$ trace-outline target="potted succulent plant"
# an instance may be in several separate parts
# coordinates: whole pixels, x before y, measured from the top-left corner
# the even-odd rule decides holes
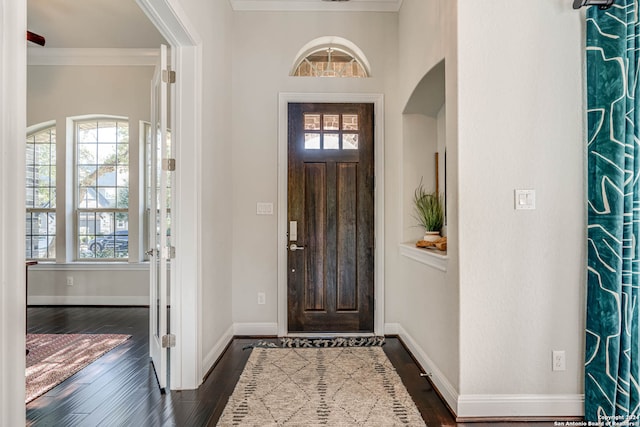
[[[440,233],[444,223],[444,212],[443,203],[441,195],[434,191],[430,193],[426,192],[421,182],[414,192],[414,199],[415,217],[419,224],[425,231],[424,241],[434,241],[440,239]]]

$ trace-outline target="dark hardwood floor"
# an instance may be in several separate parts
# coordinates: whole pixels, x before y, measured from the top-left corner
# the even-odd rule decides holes
[[[247,345],[257,340],[253,338],[235,338],[198,390],[160,393],[148,355],[148,308],[133,307],[29,307],[28,312],[28,333],[129,333],[132,338],[45,394],[26,405],[26,425],[31,426],[137,426],[178,426],[182,427],[215,426],[250,354],[250,350],[242,350]],[[535,423],[489,423],[457,424],[426,379],[419,377],[419,369],[400,341],[389,337],[383,348],[397,370],[428,426],[470,426],[474,427],[495,426],[509,427]],[[536,425],[554,425],[547,422]]]

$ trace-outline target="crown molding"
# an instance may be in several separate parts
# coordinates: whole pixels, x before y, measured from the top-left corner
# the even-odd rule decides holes
[[[233,10],[238,11],[326,11],[343,12],[347,11],[358,12],[398,12],[402,4],[402,0],[359,0],[337,1],[309,0],[229,0]]]
[[[151,48],[47,48],[29,47],[27,50],[27,63],[29,66],[34,65],[42,65],[99,66],[156,66],[159,55],[159,49]]]

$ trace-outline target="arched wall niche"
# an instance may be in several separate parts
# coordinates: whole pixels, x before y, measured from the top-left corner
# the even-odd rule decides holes
[[[414,215],[413,196],[416,188],[421,182],[427,192],[437,191],[443,196],[446,205],[446,164],[445,89],[445,60],[443,59],[429,70],[415,87],[403,110],[403,215],[402,236],[403,242],[414,242],[421,239],[423,232],[421,228],[416,226]],[[446,220],[442,235],[446,236]]]
[[[427,72],[417,85],[409,98],[403,112],[405,114],[421,114],[433,117],[437,117],[437,115],[445,103],[445,60],[443,59]]]

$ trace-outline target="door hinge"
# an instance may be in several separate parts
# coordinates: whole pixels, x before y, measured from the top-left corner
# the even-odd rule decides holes
[[[163,255],[165,259],[174,259],[176,255],[176,250],[174,246],[167,246],[169,247],[165,247],[165,249]]]
[[[175,347],[176,343],[176,336],[173,334],[165,334],[167,335],[163,335],[161,340],[162,348],[171,348]]]
[[[165,171],[175,171],[176,167],[176,160],[172,158],[164,158],[166,159],[162,159],[162,169]]]
[[[168,69],[162,71],[162,81],[166,83],[175,83],[176,81],[176,72],[172,70]]]

